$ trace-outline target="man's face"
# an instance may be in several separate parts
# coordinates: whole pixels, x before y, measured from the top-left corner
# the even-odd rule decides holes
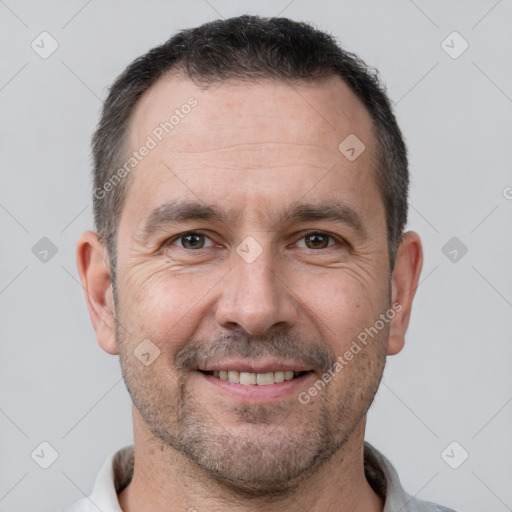
[[[337,357],[343,357],[361,332],[372,326],[390,306],[389,262],[384,207],[374,178],[375,142],[368,113],[344,83],[337,79],[322,84],[290,86],[270,81],[258,84],[224,83],[203,92],[187,80],[165,77],[141,98],[131,121],[130,152],[142,147],[155,129],[193,96],[198,102],[133,170],[119,225],[117,244],[117,340],[124,376],[140,421],[162,443],[171,446],[215,476],[259,492],[281,489],[331,457],[356,428],[360,428],[379,383],[385,362],[388,324],[339,369],[333,367]],[[188,202],[219,212],[223,217],[172,218]],[[365,150],[353,162],[337,148],[352,133],[365,144]],[[136,355],[145,339],[145,359],[161,352],[151,364],[143,364]],[[334,376],[312,393],[308,391],[330,368]],[[244,382],[258,381],[261,385],[234,383],[240,371]],[[339,216],[316,215],[328,208]]]

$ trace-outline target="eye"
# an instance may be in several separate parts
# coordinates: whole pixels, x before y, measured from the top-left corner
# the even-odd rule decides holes
[[[169,245],[177,245],[185,249],[192,250],[197,250],[213,246],[213,242],[205,235],[198,232],[193,231],[178,235],[172,239],[169,243]],[[210,245],[205,245],[206,240],[210,241]],[[176,244],[177,241],[180,244]]]
[[[177,245],[177,246],[187,250],[199,250],[215,246],[215,244],[209,237],[202,233],[195,231],[190,231],[176,236],[169,241],[167,245]],[[313,231],[303,235],[297,244],[303,248],[315,250],[322,249],[326,249],[334,245],[342,243],[333,236],[323,232],[317,231]]]
[[[306,233],[300,240],[304,240],[305,242],[304,246],[309,249],[325,249],[335,244],[329,244],[329,240],[333,240],[336,244],[337,241],[334,237],[326,233],[320,232],[315,232]]]

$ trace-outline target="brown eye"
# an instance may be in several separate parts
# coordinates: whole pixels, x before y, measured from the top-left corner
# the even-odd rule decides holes
[[[203,234],[196,232],[191,232],[180,235],[173,240],[172,244],[179,242],[177,245],[185,249],[196,250],[206,248],[205,244],[206,240],[209,240],[207,236]]]
[[[314,232],[306,235],[302,238],[305,242],[305,246],[310,249],[324,249],[330,246],[329,241],[334,239],[333,237],[324,233],[318,232]]]

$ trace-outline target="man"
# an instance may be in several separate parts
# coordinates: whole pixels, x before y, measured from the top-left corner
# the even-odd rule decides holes
[[[387,98],[376,76],[356,56],[340,50],[333,38],[306,25],[288,20],[244,16],[185,30],[133,62],[112,86],[93,140],[95,232],[85,232],[78,241],[77,262],[90,314],[101,348],[119,356],[124,378],[133,402],[134,447],[126,447],[107,459],[91,495],[66,510],[105,512],[306,510],[310,512],[440,511],[448,509],[410,497],[402,488],[393,466],[364,439],[366,415],[378,387],[387,357],[401,351],[422,264],[422,245],[416,233],[406,232],[408,176],[406,149]]]

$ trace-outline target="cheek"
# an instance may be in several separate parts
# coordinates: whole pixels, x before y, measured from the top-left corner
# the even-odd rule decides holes
[[[123,287],[120,287],[120,294],[123,298],[121,312],[124,320],[131,328],[133,332],[142,334],[156,343],[165,341],[166,351],[174,338],[178,342],[191,335],[197,327],[197,318],[203,311],[205,302],[219,278],[215,272],[188,272],[173,268],[166,262],[155,262],[134,267],[124,276]]]
[[[293,287],[296,296],[300,302],[299,306],[304,314],[313,322],[325,341],[331,345],[335,353],[343,353],[354,339],[367,328],[374,325],[380,314],[384,312],[387,305],[387,286],[371,276],[360,271],[347,268],[329,272],[307,279],[299,278]]]

